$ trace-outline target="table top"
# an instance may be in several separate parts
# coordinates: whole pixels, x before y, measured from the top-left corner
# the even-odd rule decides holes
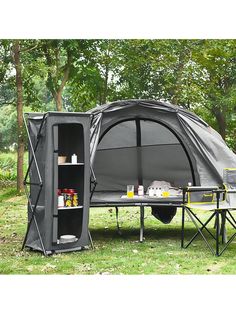
[[[91,200],[91,207],[106,206],[155,206],[159,204],[159,205],[164,206],[180,206],[182,203],[182,195],[178,196],[162,197],[149,197],[148,195],[140,196],[135,195],[133,198],[128,198],[124,193],[126,192],[113,192],[110,191],[106,192],[94,192],[93,196]]]

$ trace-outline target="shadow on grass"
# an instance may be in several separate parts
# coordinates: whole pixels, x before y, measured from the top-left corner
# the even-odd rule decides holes
[[[120,235],[115,228],[111,229],[97,228],[95,229],[91,228],[90,231],[93,239],[96,240],[110,239],[112,240],[116,239],[118,240],[122,239],[133,240],[139,240],[139,229],[124,228],[121,229],[122,234]],[[145,229],[144,234],[145,239],[150,241],[161,240],[161,239],[166,240],[179,240],[180,242],[181,234],[181,228],[176,228],[170,227],[166,228],[166,225],[163,229],[163,227],[159,229],[150,228],[150,227]],[[192,236],[193,235],[195,231],[191,228],[187,229],[186,227],[185,231],[185,235],[187,238]]]

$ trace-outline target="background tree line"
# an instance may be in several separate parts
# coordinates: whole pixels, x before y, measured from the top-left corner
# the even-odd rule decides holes
[[[0,40],[0,150],[5,151],[16,148],[18,153],[17,182],[18,191],[22,191],[23,161],[25,142],[24,128],[22,116],[24,111],[47,111],[51,110],[66,111],[85,111],[99,104],[120,99],[143,98],[153,98],[171,102],[196,112],[220,133],[234,151],[236,151],[236,40],[230,40]]]

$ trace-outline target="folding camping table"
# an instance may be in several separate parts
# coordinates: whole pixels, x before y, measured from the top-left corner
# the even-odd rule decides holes
[[[121,234],[120,229],[118,217],[119,207],[140,207],[140,232],[139,241],[143,243],[144,227],[144,215],[146,206],[164,206],[168,207],[171,206],[176,208],[182,206],[182,196],[157,198],[141,197],[134,196],[134,198],[122,198],[120,197],[126,193],[124,192],[94,192],[91,200],[90,207],[115,207],[116,211],[116,220],[118,233]]]

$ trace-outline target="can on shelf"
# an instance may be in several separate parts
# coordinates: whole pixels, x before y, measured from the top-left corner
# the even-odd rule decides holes
[[[72,207],[73,197],[74,196],[70,193],[66,193],[65,195],[64,193],[65,207]]]
[[[78,200],[78,193],[74,192],[73,195],[73,206],[76,207],[79,205]]]

